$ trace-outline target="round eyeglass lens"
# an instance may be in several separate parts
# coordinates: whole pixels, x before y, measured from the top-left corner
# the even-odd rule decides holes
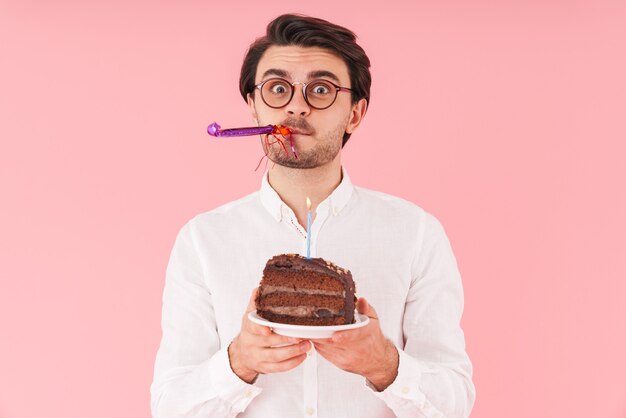
[[[284,80],[276,79],[270,79],[262,87],[262,97],[267,104],[272,107],[281,107],[287,104],[292,96],[292,85]]]
[[[307,85],[306,90],[306,96],[310,105],[316,108],[325,108],[330,106],[334,102],[337,92],[335,86],[330,83],[323,80],[316,80]]]

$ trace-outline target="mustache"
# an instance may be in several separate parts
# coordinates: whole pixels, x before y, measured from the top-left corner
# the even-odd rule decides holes
[[[315,133],[315,131],[313,128],[306,120],[293,118],[286,118],[280,125],[285,126],[295,131],[305,134],[311,135]]]

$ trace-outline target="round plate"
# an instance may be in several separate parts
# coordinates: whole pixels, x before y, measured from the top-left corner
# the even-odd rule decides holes
[[[313,339],[330,338],[334,332],[339,331],[355,329],[362,327],[368,324],[370,320],[368,316],[355,312],[355,323],[346,325],[318,326],[296,325],[271,322],[258,316],[255,310],[248,314],[248,318],[253,322],[260,325],[269,327],[277,334],[299,338],[309,338]]]

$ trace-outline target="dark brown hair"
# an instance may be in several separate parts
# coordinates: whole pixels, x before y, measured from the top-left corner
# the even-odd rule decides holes
[[[351,31],[343,27],[318,18],[295,14],[285,14],[276,18],[268,24],[265,36],[256,39],[249,48],[245,56],[241,69],[239,88],[242,96],[247,102],[247,93],[254,97],[255,85],[255,77],[259,61],[267,49],[271,46],[284,46],[293,45],[303,47],[318,47],[326,49],[342,58],[346,64],[350,75],[352,103],[356,103],[361,99],[365,98],[369,106],[370,98],[371,75],[369,70],[370,62],[365,52],[356,42],[356,35]],[[343,145],[348,141],[350,134],[344,132]]]

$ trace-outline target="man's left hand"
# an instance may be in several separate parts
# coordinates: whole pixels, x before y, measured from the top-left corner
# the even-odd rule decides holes
[[[366,315],[370,318],[369,324],[358,329],[337,332],[329,339],[311,339],[317,352],[340,369],[363,376],[379,391],[386,389],[395,379],[397,375],[399,358],[398,352],[392,342],[385,338],[380,327],[378,316],[373,307],[363,298],[358,298],[357,309],[359,313]]]

